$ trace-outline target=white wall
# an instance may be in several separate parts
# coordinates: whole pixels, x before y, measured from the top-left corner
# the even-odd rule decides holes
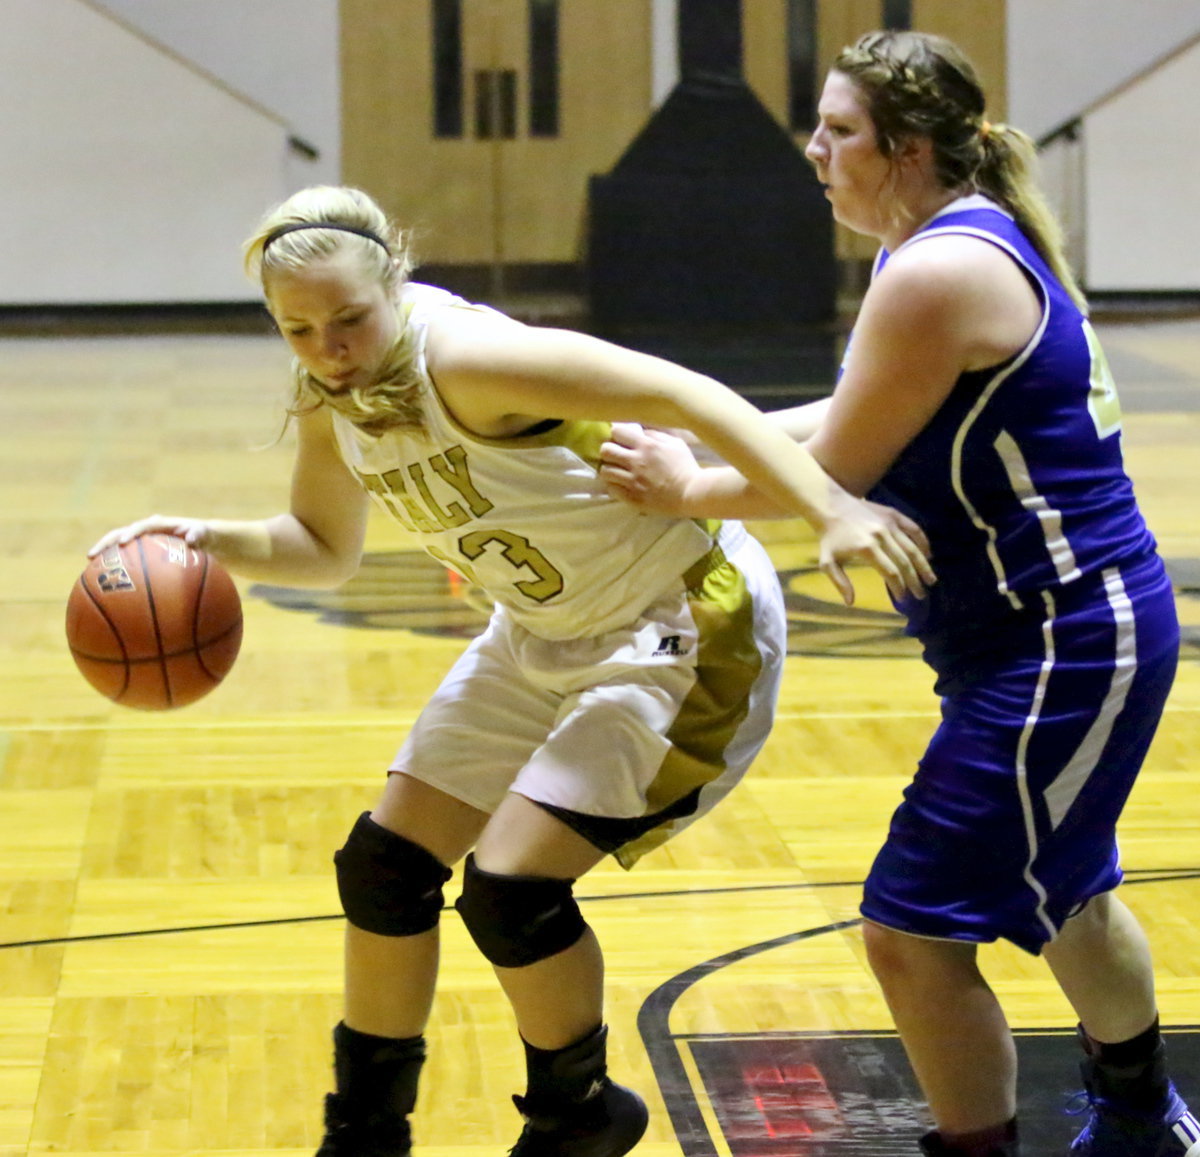
[[[0,304],[250,300],[255,296],[238,268],[238,243],[263,208],[304,184],[341,179],[337,0],[4,0],[0,46],[0,183],[6,208],[0,220]],[[1164,67],[1162,78],[1133,87],[1089,116],[1082,166],[1076,152],[1049,165],[1076,203],[1074,217],[1091,288],[1200,288],[1192,262],[1200,252],[1190,192],[1197,184],[1196,56]],[[1200,32],[1200,0],[1008,0],[1010,120],[1038,137],[1081,113]],[[317,162],[305,161],[286,146],[289,134],[308,141],[321,152]],[[651,0],[660,18],[679,0]]]
[[[1038,139],[1059,127],[1200,32],[1200,2],[1196,0],[1007,0],[1009,121]]]
[[[271,203],[286,195],[286,127],[131,33],[85,0],[4,0],[4,29],[0,43],[0,183],[5,207],[0,219],[0,304],[147,302],[251,300],[255,295],[240,270],[239,242]]]
[[[657,110],[678,82],[680,70],[678,35],[678,7],[680,0],[651,0],[651,47],[652,61],[651,104]]]
[[[1007,0],[1009,120],[1038,139],[1080,117],[1077,141],[1056,140],[1042,152],[1042,171],[1047,190],[1065,224],[1070,258],[1090,292],[1200,291],[1200,221],[1195,212],[1195,190],[1200,188],[1200,122],[1193,111],[1200,106],[1200,50],[1191,46],[1200,34],[1199,0]]]
[[[1091,291],[1200,291],[1200,216],[1195,209],[1200,182],[1200,51],[1199,42],[1101,106],[1084,120],[1083,133],[1087,285]]]
[[[338,0],[92,0],[96,4],[145,33],[277,116],[297,136],[319,151],[316,161],[307,161],[297,154],[290,159],[289,185],[294,189],[317,183],[337,183],[340,172],[340,109]]]

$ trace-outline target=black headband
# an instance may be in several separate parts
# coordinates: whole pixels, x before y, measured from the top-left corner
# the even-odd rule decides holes
[[[320,222],[303,222],[286,224],[276,228],[269,233],[263,242],[262,251],[264,255],[268,247],[285,234],[301,230],[314,229],[327,229],[355,234],[373,241],[382,247],[390,256],[391,250],[387,242],[379,235],[371,230],[350,225],[334,222],[318,221]]]

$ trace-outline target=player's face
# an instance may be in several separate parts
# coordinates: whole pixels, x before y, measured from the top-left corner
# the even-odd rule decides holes
[[[306,370],[333,392],[370,384],[392,350],[398,331],[396,312],[386,287],[352,251],[340,250],[331,257],[300,270],[273,274],[267,287],[267,304],[285,340]]]
[[[819,121],[805,151],[826,191],[835,219],[857,232],[879,237],[892,219],[886,204],[891,183],[892,164],[879,151],[875,129],[860,89],[846,74],[833,71],[828,75],[818,106]]]

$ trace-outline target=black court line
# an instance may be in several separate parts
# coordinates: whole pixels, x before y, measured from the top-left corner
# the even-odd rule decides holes
[[[139,929],[8,942],[0,942],[0,949],[32,947],[198,932],[232,930],[331,921],[344,919],[344,913],[325,914],[149,929]],[[675,896],[687,897],[735,893],[740,894],[769,891],[806,890],[861,886],[861,881],[808,882],[762,885],[751,885],[617,894],[575,898],[581,904],[668,898]],[[453,911],[453,905],[445,905],[442,912]]]
[[[664,982],[647,997],[638,1012],[637,1025],[677,1139],[686,1157],[720,1157],[694,1093],[692,1081],[684,1064],[681,1044],[699,1039],[698,1034],[672,1034],[669,1027],[670,1013],[683,993],[704,978],[732,964],[781,947],[859,926],[862,918],[854,918],[805,929],[732,950],[691,967]],[[342,913],[126,931],[0,943],[0,949],[60,945],[151,936],[292,925],[345,919]],[[581,904],[629,900],[780,891],[802,891],[861,886],[860,880],[722,887],[676,891],[626,893],[578,898]],[[1173,882],[1200,879],[1200,867],[1165,869],[1130,869],[1125,872],[1127,886]],[[894,1035],[869,1029],[835,1035],[869,1035],[879,1037]],[[706,1033],[705,1039],[746,1037],[745,1033]],[[756,1033],[757,1037],[795,1038],[796,1032]],[[1038,1031],[1071,1036],[1072,1029]]]
[[[637,1024],[663,1099],[685,1157],[720,1157],[700,1108],[692,1092],[692,1081],[683,1062],[681,1043],[697,1038],[699,1034],[673,1034],[669,1026],[671,1010],[682,995],[695,984],[723,968],[760,954],[795,943],[846,930],[863,924],[860,917],[806,929],[735,949],[693,966],[662,984],[647,997],[639,1011]],[[1199,879],[1200,868],[1126,870],[1124,884],[1130,886]],[[707,1039],[745,1037],[747,1032],[733,1034],[701,1034]],[[862,1035],[891,1036],[895,1033],[864,1031]],[[1044,1031],[1073,1035],[1074,1029],[1064,1029]],[[827,1032],[819,1035],[825,1037],[851,1034]],[[771,1034],[756,1032],[754,1036],[767,1036]],[[796,1033],[780,1033],[793,1038]]]
[[[700,980],[729,965],[774,949],[859,925],[862,919],[852,919],[796,932],[737,949],[694,966],[663,983],[649,995],[639,1011],[637,1025],[677,1137],[686,1157],[719,1157],[695,1097],[682,1095],[682,1091],[692,1087],[676,1041],[687,1038],[673,1036],[668,1028],[671,1009],[682,994]]]
[[[168,935],[294,925],[342,920],[344,913],[335,913],[159,928],[132,929],[110,932],[33,939],[0,943],[0,950],[61,945]],[[807,891],[862,886],[862,880],[844,880],[755,885],[743,885],[697,889],[618,893],[609,895],[577,897],[579,904],[729,894],[746,894],[776,891]],[[1124,884],[1173,882],[1200,878],[1200,867],[1168,869],[1126,869]],[[450,912],[454,906],[447,905],[441,910]]]
[[[891,1038],[897,1035],[894,1029],[799,1030],[746,1030],[735,1032],[708,1031],[676,1034],[674,1040],[735,1040],[750,1037],[757,1039],[789,1039],[804,1038],[825,1039],[835,1035],[839,1038]],[[1078,1035],[1076,1027],[1048,1026],[1035,1028],[1011,1028],[1013,1035],[1019,1037],[1035,1036],[1039,1037],[1056,1036],[1073,1039]],[[1181,1033],[1192,1033],[1200,1031],[1200,1025],[1180,1024],[1161,1024],[1161,1031],[1164,1036]]]

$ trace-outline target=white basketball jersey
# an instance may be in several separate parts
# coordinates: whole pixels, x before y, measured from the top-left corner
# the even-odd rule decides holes
[[[495,439],[482,437],[459,426],[443,406],[424,365],[428,319],[436,309],[479,308],[437,287],[409,283],[403,297],[415,335],[417,364],[424,378],[425,437],[399,430],[372,437],[334,412],[333,426],[342,457],[375,502],[394,519],[418,536],[427,551],[483,590],[531,633],[551,640],[597,635],[632,621],[715,545],[720,524],[641,513],[608,495],[598,476],[600,445],[611,434],[609,422],[564,421],[538,433]]]

